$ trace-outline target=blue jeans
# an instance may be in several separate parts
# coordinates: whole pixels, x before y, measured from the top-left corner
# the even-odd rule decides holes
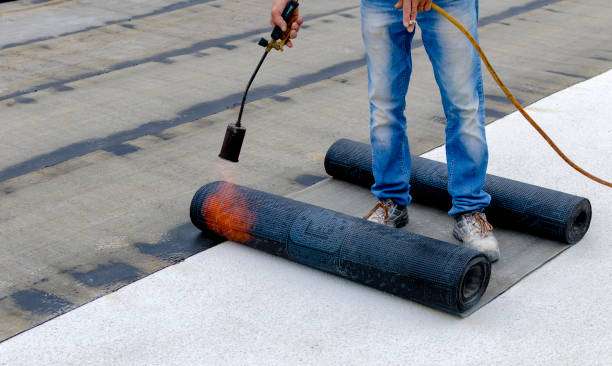
[[[452,198],[451,216],[488,207],[491,196],[483,191],[488,159],[488,154],[484,126],[484,97],[480,59],[473,47],[465,37],[455,26],[436,12],[432,10],[417,14],[417,23],[421,30],[424,47],[432,64],[435,78],[440,90],[442,103],[446,118],[446,153],[448,169],[448,190]],[[411,170],[411,158],[406,132],[405,101],[412,68],[411,44],[414,34],[407,31],[402,22],[402,10],[393,8],[397,0],[361,0],[362,33],[367,55],[367,61],[370,108],[370,131],[373,156],[373,172],[375,183],[371,189],[378,199],[390,198],[399,205],[408,205],[411,201],[409,181]],[[434,2],[455,17],[477,38],[478,0],[438,0]]]

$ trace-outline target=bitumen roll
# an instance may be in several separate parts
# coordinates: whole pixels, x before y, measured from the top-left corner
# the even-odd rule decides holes
[[[581,240],[588,230],[592,214],[590,202],[586,198],[518,181],[489,174],[487,174],[484,190],[491,195],[490,205],[485,211],[487,217],[494,225],[528,233],[569,244],[573,244]],[[374,182],[372,171],[372,150],[371,145],[346,139],[339,139],[329,149],[325,158],[325,170],[332,177],[370,188]],[[412,156],[410,184],[410,194],[415,202],[449,211],[451,205],[451,198],[447,191],[448,176],[446,164],[417,156]]]
[[[205,185],[196,192],[191,203],[190,216],[194,225],[204,232],[217,234],[226,238],[275,255],[364,284],[425,305],[459,315],[474,306],[480,300],[489,282],[491,271],[490,262],[483,254],[471,249],[371,222],[334,211],[272,194],[225,182],[214,182]]]

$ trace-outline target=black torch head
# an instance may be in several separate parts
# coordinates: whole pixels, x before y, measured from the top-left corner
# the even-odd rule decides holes
[[[237,126],[234,124],[229,124],[227,128],[223,143],[219,157],[227,160],[233,162],[238,162],[238,160],[246,131],[245,127]]]

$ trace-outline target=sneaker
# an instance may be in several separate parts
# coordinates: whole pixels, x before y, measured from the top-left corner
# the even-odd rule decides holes
[[[379,201],[367,215],[363,217],[366,220],[396,228],[400,228],[406,225],[409,220],[407,209],[407,207],[398,205],[389,199]]]
[[[453,231],[453,236],[458,240],[462,242],[465,247],[468,247],[484,253],[492,263],[499,259],[500,255],[499,245],[497,240],[492,233],[492,226],[487,220],[484,213],[477,211],[472,211],[456,218],[456,222]]]

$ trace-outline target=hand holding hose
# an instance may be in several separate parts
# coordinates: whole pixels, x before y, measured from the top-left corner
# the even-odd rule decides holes
[[[398,9],[403,8],[403,25],[407,28],[408,32],[413,32],[415,27],[416,21],[417,12],[426,11],[431,10],[432,0],[399,0],[394,7]]]
[[[303,18],[299,16],[299,9],[296,9],[293,16],[289,22],[289,29],[287,22],[286,23],[282,16],[282,13],[285,7],[289,0],[274,0],[271,11],[270,22],[271,25],[280,27],[284,33],[283,38],[288,32],[289,38],[285,44],[289,47],[293,47],[291,39],[295,39],[300,29],[300,27],[303,22]]]

